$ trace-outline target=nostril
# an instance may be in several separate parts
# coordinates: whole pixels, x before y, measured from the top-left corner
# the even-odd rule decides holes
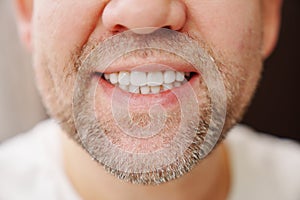
[[[171,26],[163,26],[165,27],[161,27],[167,29],[172,29]]]
[[[113,31],[111,32],[115,34],[123,32],[129,29],[124,26],[120,24],[116,24],[111,31]]]

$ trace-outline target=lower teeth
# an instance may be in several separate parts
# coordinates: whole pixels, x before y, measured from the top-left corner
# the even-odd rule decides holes
[[[113,84],[118,87],[124,91],[137,94],[157,94],[164,91],[171,90],[172,88],[179,87],[188,81],[186,80],[185,80],[181,82],[175,82],[172,84],[165,84],[158,86],[140,86],[142,87],[131,85],[129,85]]]

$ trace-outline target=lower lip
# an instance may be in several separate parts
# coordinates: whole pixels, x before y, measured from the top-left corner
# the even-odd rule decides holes
[[[185,95],[186,91],[193,89],[195,92],[195,89],[199,83],[199,74],[194,74],[189,81],[185,83],[179,87],[175,87],[169,90],[164,91],[157,94],[137,94],[128,92],[121,89],[117,86],[113,85],[104,79],[96,76],[98,80],[98,85],[104,94],[100,95],[105,95],[110,99],[115,98],[114,100],[118,102],[123,99],[130,99],[131,108],[135,108],[139,109],[148,108],[152,105],[159,104],[167,108],[171,108],[174,106],[178,105],[178,100],[181,96]]]

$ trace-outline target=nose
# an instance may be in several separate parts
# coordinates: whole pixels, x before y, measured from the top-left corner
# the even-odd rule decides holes
[[[138,33],[147,33],[152,32],[160,28],[168,28],[174,30],[178,30],[182,29],[185,23],[186,19],[186,9],[184,4],[179,0],[110,0],[107,4],[103,11],[102,19],[104,27],[111,32],[116,33],[121,32],[127,30],[132,30]]]

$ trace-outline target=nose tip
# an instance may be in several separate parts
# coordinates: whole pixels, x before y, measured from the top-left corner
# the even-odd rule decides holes
[[[160,28],[169,28],[173,30],[180,30],[184,26],[186,18],[185,5],[178,0],[114,0],[110,0],[106,6],[103,11],[102,20],[103,24],[107,30],[114,33],[121,32],[127,30],[131,30],[138,34],[146,34],[151,33]]]

